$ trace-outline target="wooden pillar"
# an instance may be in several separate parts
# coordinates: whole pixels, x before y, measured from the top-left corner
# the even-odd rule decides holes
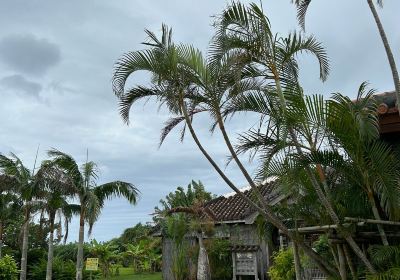
[[[235,252],[232,252],[232,259],[233,275],[233,280],[236,280],[237,276],[236,278],[236,257]]]
[[[254,267],[254,272],[255,280],[258,280],[258,267],[257,258],[258,260],[257,256],[257,252],[255,252],[253,253],[254,259],[253,263]]]

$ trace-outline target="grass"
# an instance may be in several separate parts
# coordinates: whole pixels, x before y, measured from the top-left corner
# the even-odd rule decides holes
[[[156,273],[150,273],[136,274],[134,273],[132,268],[120,268],[120,274],[121,275],[110,278],[110,280],[160,280],[163,278],[162,277],[160,272]]]

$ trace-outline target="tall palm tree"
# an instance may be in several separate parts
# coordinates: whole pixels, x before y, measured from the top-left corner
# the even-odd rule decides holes
[[[115,181],[99,185],[95,184],[98,178],[98,169],[94,162],[89,161],[79,166],[73,157],[60,151],[53,149],[48,152],[51,162],[63,170],[72,182],[75,187],[76,195],[80,204],[79,236],[78,245],[78,250],[76,266],[76,280],[82,280],[83,266],[83,248],[85,223],[89,226],[88,231],[90,235],[93,226],[99,216],[104,205],[105,200],[115,197],[122,197],[127,199],[130,204],[135,205],[139,195],[139,190],[133,184],[121,181]]]
[[[395,88],[397,100],[400,100],[400,80],[398,71],[392,50],[391,49],[387,36],[382,23],[375,7],[373,0],[367,0],[368,5],[374,18],[376,24],[384,47],[387,55],[388,60],[391,70]],[[297,7],[297,15],[299,22],[303,29],[305,29],[305,17],[309,6],[312,0],[292,0]],[[377,4],[381,7],[383,6],[383,0],[377,0]],[[400,102],[398,102],[399,113],[400,115]]]
[[[190,46],[176,45],[171,40],[172,32],[163,24],[163,34],[160,40],[153,32],[146,31],[149,37],[149,42],[145,44],[151,47],[147,50],[132,52],[124,55],[116,64],[113,80],[114,92],[120,99],[120,112],[124,120],[128,122],[130,109],[135,102],[143,98],[155,97],[161,104],[165,104],[171,113],[176,116],[167,125],[163,131],[162,140],[177,123],[184,121],[198,148],[222,178],[237,194],[262,215],[286,234],[290,235],[289,231],[282,221],[273,213],[265,203],[261,206],[243,194],[225,174],[208,153],[202,145],[192,125],[192,119],[194,115],[209,110],[201,105],[220,106],[214,103],[215,99],[208,100],[210,96],[201,94],[205,91],[198,92],[198,84],[210,78],[214,73],[206,69],[207,65],[198,50]],[[125,93],[125,83],[129,76],[140,70],[150,72],[153,77],[151,87],[140,86],[129,89]],[[327,274],[337,274],[333,268],[302,242],[302,247]]]
[[[48,256],[46,274],[46,280],[51,280],[52,278],[53,257],[54,247],[54,235],[56,222],[56,218],[59,217],[59,225],[63,217],[65,224],[69,223],[73,215],[80,213],[80,205],[75,204],[71,204],[67,201],[75,196],[75,187],[63,171],[49,162],[44,162],[40,171],[37,175],[43,183],[44,194],[43,195],[43,205],[42,212],[48,214],[49,222]],[[65,241],[68,234],[68,228],[66,225]]]
[[[320,63],[320,78],[325,80],[329,71],[328,61],[324,48],[312,37],[304,43],[298,39],[299,35],[294,34],[286,38],[281,39],[270,32],[270,25],[261,8],[254,4],[248,7],[234,2],[222,15],[213,48],[214,56],[218,58],[233,52],[239,58],[243,57],[248,58],[248,64],[258,71],[267,80],[271,81],[274,94],[277,98],[278,114],[280,128],[284,127],[289,140],[293,143],[294,150],[300,157],[304,157],[304,145],[300,140],[297,128],[301,128],[306,133],[309,129],[309,124],[297,118],[291,113],[290,99],[303,96],[298,81],[298,65],[294,55],[303,52],[315,53]],[[311,166],[304,166],[308,176],[317,194],[320,201],[324,206],[329,214],[334,224],[340,227],[341,222],[332,202],[328,191],[326,177],[320,165]],[[354,240],[352,236],[345,234],[345,239],[356,254],[366,266],[371,273],[376,272],[365,254]],[[315,149],[315,140],[306,136],[305,140],[310,149]]]
[[[22,209],[24,218],[22,231],[23,233],[23,238],[21,255],[21,265],[20,280],[26,280],[27,268],[28,237],[29,223],[31,219],[32,213],[38,210],[40,205],[40,200],[43,196],[42,183],[39,178],[35,176],[34,171],[30,171],[13,152],[9,158],[1,154],[0,155],[0,171],[3,176],[7,176],[12,184],[12,192],[19,196],[22,201]]]

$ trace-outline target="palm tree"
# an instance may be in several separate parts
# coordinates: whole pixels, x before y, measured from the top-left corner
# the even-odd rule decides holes
[[[384,47],[387,55],[393,78],[396,94],[397,100],[400,100],[400,80],[399,75],[393,54],[385,31],[376,9],[374,4],[372,0],[367,0],[368,5],[374,18],[376,24]],[[292,0],[297,7],[297,15],[299,22],[303,29],[305,29],[305,17],[309,6],[312,0]],[[381,7],[383,7],[383,0],[377,0],[377,4]],[[398,102],[399,113],[400,115],[400,102]]]
[[[3,176],[7,176],[11,182],[12,192],[19,196],[22,202],[22,209],[24,217],[22,230],[23,234],[23,238],[21,255],[21,265],[20,280],[26,280],[27,266],[28,238],[28,231],[32,213],[38,210],[40,205],[40,200],[43,196],[42,183],[39,178],[35,176],[34,172],[25,167],[20,159],[16,155],[12,153],[10,158],[0,154],[0,171]]]
[[[82,280],[83,266],[83,253],[84,233],[85,223],[90,227],[88,231],[90,235],[93,226],[99,216],[104,205],[105,200],[115,197],[123,197],[127,199],[130,204],[135,205],[138,199],[139,191],[135,186],[130,183],[119,181],[115,181],[99,185],[95,184],[98,177],[98,172],[96,164],[90,161],[85,163],[79,167],[73,157],[60,151],[53,149],[48,152],[51,162],[60,168],[65,172],[76,188],[76,195],[79,200],[80,206],[80,216],[78,250],[76,268],[76,280]]]
[[[44,191],[44,199],[42,211],[48,215],[49,222],[48,256],[46,274],[46,280],[51,280],[52,278],[53,257],[54,247],[54,236],[56,217],[60,218],[58,223],[61,224],[62,216],[66,225],[71,221],[73,214],[80,214],[80,206],[76,204],[71,204],[67,201],[75,196],[75,187],[64,172],[49,162],[44,162],[40,171],[37,175],[43,183]],[[65,241],[68,235],[68,226],[66,226]]]
[[[393,149],[390,146],[380,139],[379,128],[379,124],[377,112],[377,105],[373,98],[374,90],[366,91],[366,83],[363,83],[359,89],[358,95],[356,101],[336,93],[333,98],[328,104],[328,119],[327,123],[329,128],[334,134],[332,140],[338,144],[346,152],[345,156],[351,163],[342,166],[348,168],[347,172],[343,167],[342,175],[348,176],[348,181],[354,186],[359,187],[366,193],[375,220],[382,220],[380,208],[391,219],[398,220],[400,216],[399,210],[400,200],[400,193],[398,182],[399,178],[397,170],[399,162],[395,158]],[[389,245],[386,235],[382,226],[378,224],[378,229],[384,246]]]
[[[209,72],[207,66],[199,51],[190,46],[176,45],[171,40],[172,32],[163,24],[163,34],[161,39],[157,38],[153,32],[146,31],[150,39],[146,45],[152,47],[148,50],[126,53],[116,64],[113,80],[114,92],[120,99],[120,112],[124,120],[128,123],[130,109],[135,102],[143,98],[155,97],[162,104],[166,105],[170,112],[176,116],[168,122],[162,134],[161,141],[165,138],[166,134],[180,122],[184,121],[190,133],[199,149],[221,177],[238,195],[284,233],[290,235],[289,231],[282,221],[273,213],[265,203],[261,206],[244,195],[225,174],[208,153],[202,145],[192,125],[192,119],[195,114],[206,111],[215,112],[201,105],[220,106],[215,103],[215,99],[210,99],[211,92],[207,91],[204,95],[197,89],[201,89],[198,84],[211,78],[214,73],[211,64]],[[149,87],[140,86],[132,88],[125,92],[125,83],[129,76],[140,70],[151,72],[153,79],[153,84]],[[336,274],[335,269],[329,267],[329,264],[320,258],[308,247],[302,242],[302,249],[314,259],[319,266],[328,274]],[[325,60],[321,60],[321,71],[324,75],[326,70]],[[313,44],[316,40],[309,40],[308,45]],[[230,70],[226,66],[224,70]],[[314,47],[320,48],[318,44]],[[264,200],[259,197],[260,202]]]
[[[309,136],[310,127],[308,123],[297,117],[292,111],[297,109],[291,106],[291,100],[301,98],[303,94],[297,78],[298,66],[294,55],[303,52],[308,52],[316,55],[320,63],[320,78],[325,80],[329,71],[328,59],[322,46],[312,37],[304,42],[300,35],[292,34],[287,38],[281,39],[270,32],[269,22],[260,8],[253,4],[248,8],[243,5],[234,3],[222,14],[213,49],[214,55],[217,59],[232,52],[239,58],[247,59],[250,68],[271,83],[272,92],[271,96],[276,97],[275,104],[277,110],[274,122],[279,124],[279,129],[284,131],[284,142],[291,141],[292,146],[299,157],[304,158],[304,148],[315,150],[315,138],[304,137],[305,142],[309,147],[305,147],[299,137],[304,135]],[[305,166],[306,172],[319,199],[326,209],[334,223],[340,228],[341,221],[332,203],[327,186],[326,175],[319,164],[315,166]],[[371,273],[376,272],[364,253],[351,236],[344,234],[345,239],[356,254],[363,262]]]
[[[4,230],[9,222],[16,218],[19,214],[19,211],[21,207],[21,202],[15,194],[9,193],[5,192],[5,193],[0,192],[0,260],[2,256],[3,238],[3,234]]]

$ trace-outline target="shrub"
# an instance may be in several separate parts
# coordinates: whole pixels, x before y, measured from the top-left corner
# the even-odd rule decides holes
[[[18,271],[16,262],[15,261],[11,256],[7,255],[4,256],[4,257],[0,259],[0,280],[17,280],[18,275]]]
[[[207,249],[212,277],[212,280],[228,280],[232,279],[232,258],[230,248],[230,241],[225,239],[221,239],[215,238],[217,239],[209,239],[205,241],[206,249]]]
[[[75,266],[74,262],[70,261],[63,261],[58,258],[54,258],[53,263],[53,279],[62,280],[75,280]],[[31,280],[42,280],[46,278],[47,259],[41,259],[35,266],[31,266],[29,275]]]
[[[293,253],[291,248],[286,249],[278,251],[273,254],[273,264],[269,269],[268,273],[271,279],[272,280],[291,280],[295,279],[295,275],[294,258]]]

